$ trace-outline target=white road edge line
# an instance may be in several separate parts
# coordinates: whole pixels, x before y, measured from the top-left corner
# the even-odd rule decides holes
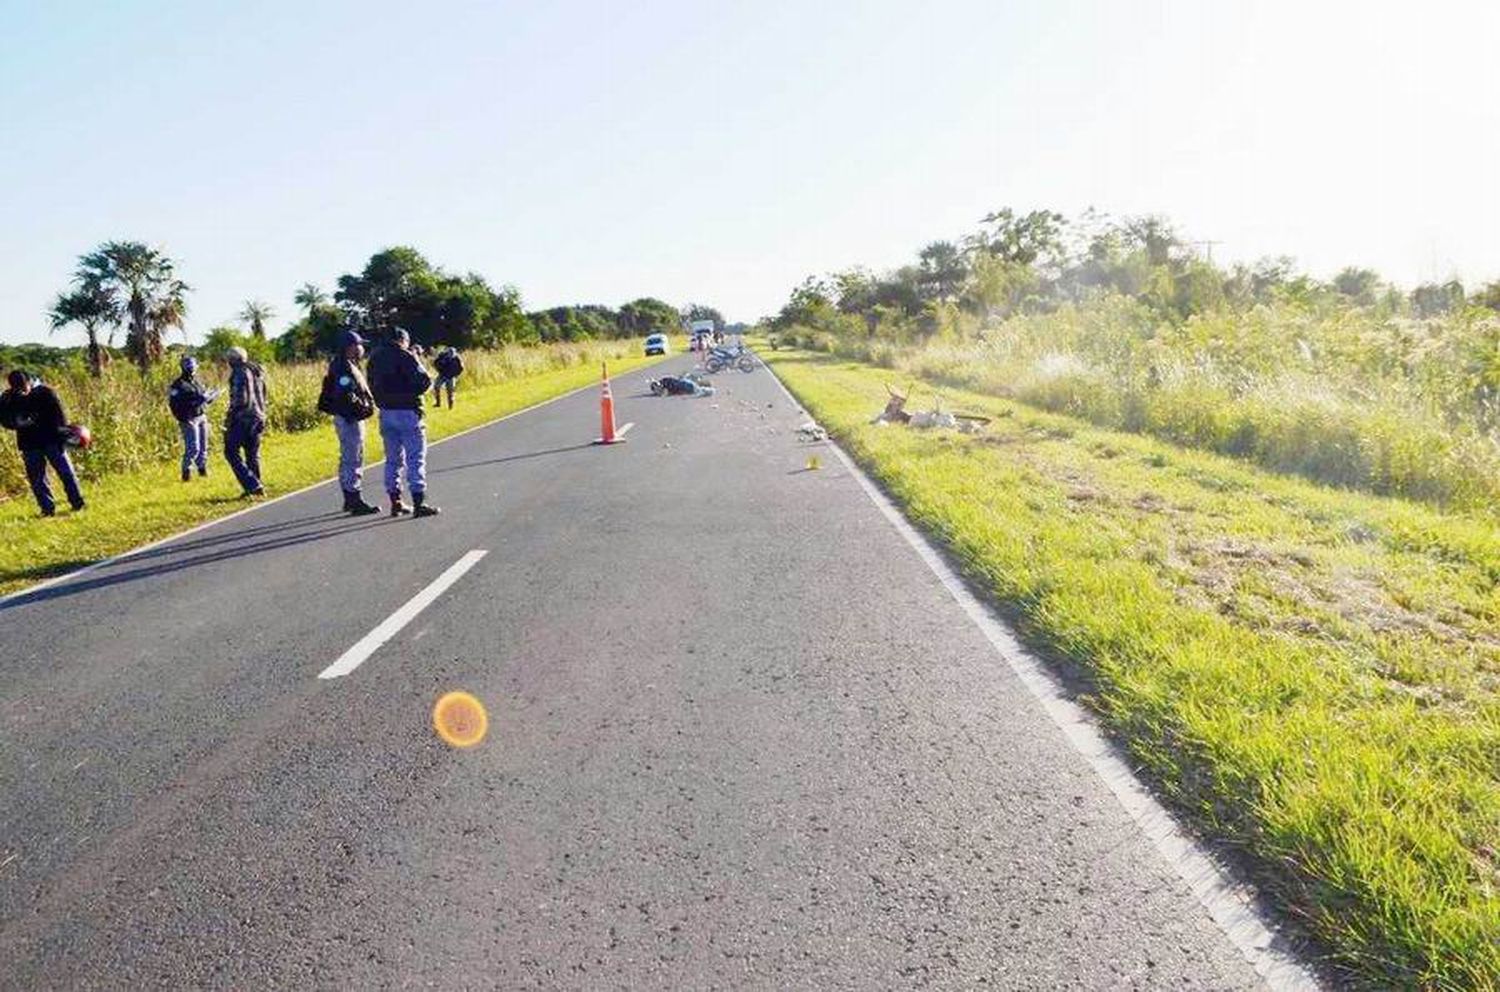
[[[135,556],[313,490],[336,480],[334,474],[300,488],[254,504],[238,511],[208,520],[184,530],[91,563],[75,570],[0,596],[0,606],[51,587],[83,576],[103,567],[129,559]],[[430,443],[429,448],[448,442],[549,405],[598,388],[596,381],[578,388],[463,430]],[[622,374],[622,378],[657,364],[651,363]],[[364,467],[369,468],[382,463],[372,461]]]
[[[978,600],[933,546],[842,448],[830,440],[829,446],[881,512],[921,558],[1044,709],[1076,751],[1081,754],[1168,863],[1187,884],[1197,900],[1272,990],[1291,992],[1320,989],[1319,983],[1254,905],[1255,890],[1235,883],[1204,848],[1181,829],[1173,815],[1159,803],[1120,757],[1088,712],[1069,698],[1060,683],[1041,662],[1026,649],[993,610]],[[772,370],[772,378],[798,409],[806,409]]]
[[[393,637],[486,555],[488,551],[475,549],[466,553],[431,583],[399,608],[352,646],[332,664],[323,670],[317,677],[322,680],[334,679],[350,674],[382,646]]]

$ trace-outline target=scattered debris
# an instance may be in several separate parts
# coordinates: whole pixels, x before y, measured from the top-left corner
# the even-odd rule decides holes
[[[813,421],[808,421],[799,426],[795,432],[799,440],[805,442],[820,442],[828,440],[828,435],[825,428]]]

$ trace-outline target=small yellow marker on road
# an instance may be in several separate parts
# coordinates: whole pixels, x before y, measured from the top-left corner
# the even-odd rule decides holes
[[[806,467],[806,471],[815,471],[821,469],[821,462],[818,456],[812,455],[807,458]]]
[[[451,691],[439,698],[433,709],[433,726],[439,737],[448,744],[456,748],[467,748],[479,744],[487,734],[488,718],[484,706],[477,698],[467,692]]]

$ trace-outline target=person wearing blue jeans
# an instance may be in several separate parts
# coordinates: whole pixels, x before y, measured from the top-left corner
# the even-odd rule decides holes
[[[18,444],[30,486],[42,515],[49,517],[55,515],[56,505],[47,476],[49,464],[57,474],[70,504],[76,512],[86,506],[74,470],[63,443],[67,420],[59,399],[51,389],[17,368],[8,377],[10,388],[0,396],[0,426],[16,431]]]
[[[338,474],[343,495],[343,511],[355,515],[365,515],[379,512],[377,507],[365,502],[361,491],[364,455],[364,421],[375,413],[375,404],[366,379],[358,364],[363,356],[364,340],[355,330],[346,330],[341,337],[341,352],[331,360],[319,397],[318,409],[331,415],[339,443],[340,453]]]
[[[385,449],[385,484],[391,503],[391,517],[412,513],[419,517],[436,516],[441,510],[426,501],[425,465],[427,441],[422,415],[422,400],[432,385],[432,378],[414,351],[406,330],[395,328],[386,343],[375,351],[370,360],[368,371],[369,385],[379,412],[380,429]],[[411,493],[413,506],[409,510],[402,500],[402,469],[406,473],[406,484]]]
[[[207,475],[208,427],[206,408],[219,395],[217,390],[207,389],[196,379],[197,361],[191,356],[184,356],[180,361],[181,374],[169,387],[169,407],[180,427],[184,443],[181,464],[181,477],[183,482],[190,482],[195,465],[200,478]]]
[[[264,495],[259,457],[260,440],[266,426],[266,390],[264,372],[258,364],[249,361],[245,349],[235,346],[227,350],[225,357],[230,369],[229,382],[229,406],[226,416],[224,439],[224,455],[243,490],[243,497],[248,498]]]

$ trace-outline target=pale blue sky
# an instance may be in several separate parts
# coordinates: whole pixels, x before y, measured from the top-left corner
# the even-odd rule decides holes
[[[82,252],[107,238],[136,238],[167,248],[192,286],[190,333],[229,321],[247,297],[273,303],[278,333],[304,280],[327,287],[383,245],[412,243],[441,266],[519,285],[529,307],[574,302],[619,303],[639,295],[714,303],[739,320],[773,312],[801,277],[861,263],[879,268],[901,263],[926,241],[965,234],[986,211],[1004,205],[1169,214],[1193,237],[1218,239],[1223,259],[1288,253],[1322,276],[1345,264],[1370,265],[1405,283],[1456,273],[1470,279],[1500,278],[1500,90],[1490,46],[1500,34],[1500,5],[1439,0],[1417,4],[1331,0],[796,2],[319,3],[0,2],[0,341],[46,339],[44,310]]]

